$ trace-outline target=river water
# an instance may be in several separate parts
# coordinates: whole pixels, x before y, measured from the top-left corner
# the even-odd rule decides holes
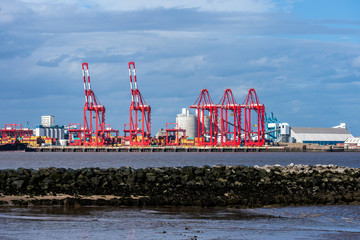
[[[182,153],[169,153],[165,152],[155,153],[113,152],[109,153],[93,152],[6,152],[0,152],[0,169],[13,168],[32,168],[37,169],[43,167],[56,167],[71,168],[75,169],[89,167],[96,167],[105,168],[129,166],[135,168],[158,167],[193,166],[216,165],[220,164],[225,165],[241,165],[250,166],[259,165],[259,166],[276,164],[287,165],[291,163],[298,164],[307,164],[311,165],[320,164],[332,164],[340,166],[356,167],[360,169],[360,152],[353,152],[339,153],[335,152],[323,153],[311,153],[307,152],[299,153],[290,152],[256,153]]]
[[[317,206],[244,209],[229,208],[165,207],[60,207],[22,207],[0,206],[0,239],[141,239],[360,239],[360,205],[341,205],[337,206]],[[291,163],[298,164],[332,164],[341,166],[360,167],[360,153],[46,153],[0,152],[0,169],[24,167],[25,168],[57,167],[72,168],[97,167],[103,168],[128,166],[139,168],[169,166],[238,165],[252,166],[257,165],[274,164],[287,165]]]

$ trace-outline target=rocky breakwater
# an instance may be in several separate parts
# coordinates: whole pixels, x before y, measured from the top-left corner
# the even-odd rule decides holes
[[[226,206],[249,207],[300,205],[327,204],[347,204],[360,202],[360,169],[327,165],[317,165],[313,166],[292,164],[287,166],[273,165],[275,166],[252,167],[238,166],[170,167],[135,169],[128,167],[104,169],[94,168],[74,169],[56,168],[42,168],[38,170],[21,168],[0,170],[0,203],[24,205],[31,204],[64,205],[155,205],[192,206]]]

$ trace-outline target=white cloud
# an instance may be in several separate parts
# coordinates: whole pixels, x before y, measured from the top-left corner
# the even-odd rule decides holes
[[[360,68],[360,56],[356,57],[354,60],[353,58],[352,65],[355,69],[356,68]]]
[[[92,8],[100,8],[104,10],[127,11],[142,10],[146,9],[163,8],[167,9],[172,8],[196,8],[202,11],[212,11],[216,12],[223,11],[233,11],[256,12],[267,12],[275,9],[275,3],[271,0],[185,0],[179,1],[157,0],[135,0],[131,1],[117,0],[106,0],[108,1],[98,0],[86,1],[86,2],[79,0],[56,0],[51,3],[62,4],[77,5],[81,7]],[[38,4],[40,5],[50,2],[46,0],[23,0],[28,3]]]
[[[249,61],[249,64],[257,66],[264,66],[275,67],[279,67],[288,63],[289,61],[288,57],[286,56],[281,56],[283,57],[273,58],[264,57],[257,59],[253,59]]]
[[[15,0],[5,0],[2,2],[0,2],[0,24],[4,23],[8,23],[12,22],[19,16],[30,13],[29,12],[29,9],[28,9],[22,5],[19,1]]]

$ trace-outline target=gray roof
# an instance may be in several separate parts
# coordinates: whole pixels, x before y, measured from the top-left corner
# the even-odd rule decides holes
[[[291,127],[291,130],[298,134],[351,134],[344,128],[321,128],[303,127]]]
[[[295,138],[297,142],[312,141],[331,141],[344,142],[347,138],[352,137],[353,137],[346,129],[342,128],[320,128],[300,127],[292,127],[291,130],[291,136]]]

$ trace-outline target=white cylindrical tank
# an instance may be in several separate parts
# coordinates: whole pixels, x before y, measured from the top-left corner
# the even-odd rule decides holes
[[[47,127],[43,129],[45,129],[45,135],[43,136],[50,137],[50,129],[51,128]]]
[[[205,123],[202,123],[202,117],[200,120],[201,124],[204,124],[204,126],[205,132],[209,132],[210,130],[210,117],[205,115],[204,122]]]
[[[188,138],[193,138],[197,137],[197,117],[194,115],[190,114],[189,110],[185,108],[182,109],[182,114],[178,114],[176,118],[176,123],[178,123],[179,128],[187,130],[186,131],[186,136],[190,137]]]
[[[205,132],[209,132],[210,130],[210,118],[209,114],[207,114],[205,113],[204,119],[204,123],[203,124],[203,120],[202,112],[200,112],[200,124],[201,124],[200,128],[202,128],[202,123],[203,125],[204,124],[204,128]],[[213,127],[214,129],[214,126]]]
[[[54,128],[50,128],[50,136],[51,138],[55,138],[55,130],[54,132],[55,129]]]

